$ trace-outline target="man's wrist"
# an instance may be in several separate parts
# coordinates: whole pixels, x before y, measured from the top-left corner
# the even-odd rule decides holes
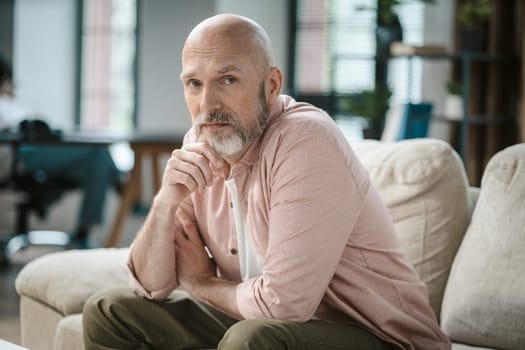
[[[212,279],[218,278],[214,276],[199,276],[192,279],[181,285],[184,289],[196,298],[205,302],[207,302],[207,296],[210,292],[213,287],[214,283]]]
[[[164,211],[166,210],[171,211],[175,211],[178,207],[181,201],[183,200],[178,200],[172,196],[167,196],[160,192],[154,196],[152,203],[151,209],[157,211]]]
[[[237,283],[232,281],[225,280],[219,277],[213,276],[207,277],[205,276],[194,279],[191,283],[192,284],[184,289],[194,297],[204,303],[211,306],[232,317],[237,319],[241,319],[243,318],[239,311],[236,299],[236,295]]]
[[[158,193],[154,196],[153,205],[157,204],[162,206],[171,207],[177,207],[184,199],[188,197],[191,193],[186,187],[181,184],[174,185],[168,185],[160,189]]]

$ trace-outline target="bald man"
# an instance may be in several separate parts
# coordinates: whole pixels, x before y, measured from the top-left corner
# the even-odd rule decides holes
[[[197,348],[252,349],[450,349],[450,342],[440,329],[427,300],[427,291],[401,249],[387,211],[367,173],[330,117],[317,108],[280,94],[282,83],[282,72],[274,65],[270,41],[264,30],[252,20],[234,15],[218,15],[203,21],[189,34],[182,53],[182,80],[186,102],[193,122],[182,148],[173,152],[165,167],[161,188],[154,198],[150,212],[130,249],[128,264],[132,290],[119,288],[101,291],[86,301],[83,320],[86,349],[193,349]]]

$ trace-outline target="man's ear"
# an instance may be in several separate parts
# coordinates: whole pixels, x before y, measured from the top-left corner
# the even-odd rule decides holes
[[[279,96],[281,91],[282,85],[282,74],[281,70],[277,67],[272,67],[268,73],[266,81],[266,95],[267,101],[271,103],[274,100]]]

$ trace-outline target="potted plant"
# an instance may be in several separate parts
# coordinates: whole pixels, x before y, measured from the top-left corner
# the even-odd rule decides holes
[[[392,95],[392,91],[387,86],[378,86],[374,89],[366,90],[361,91],[342,100],[342,106],[343,112],[348,113],[354,116],[358,116],[365,119],[367,125],[364,130],[365,138],[380,139],[383,130],[385,115],[389,108],[390,99]]]
[[[461,83],[456,82],[452,82],[447,85],[447,95],[445,96],[444,107],[444,114],[445,118],[452,120],[461,120],[464,114],[463,105],[462,87]]]
[[[457,16],[459,27],[460,38],[462,50],[467,51],[484,51],[486,47],[487,28],[490,17],[493,11],[491,0],[466,0],[459,6]]]

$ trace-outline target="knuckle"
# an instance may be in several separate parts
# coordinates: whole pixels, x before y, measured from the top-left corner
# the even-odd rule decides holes
[[[198,152],[195,156],[196,160],[200,163],[208,161],[207,160],[207,159],[203,154],[199,153]]]
[[[168,160],[166,164],[166,168],[168,169],[170,169],[174,168],[176,161],[176,159],[172,158],[168,159]]]
[[[178,176],[181,178],[181,182],[188,184],[189,183],[194,182],[192,177],[188,174],[184,173],[182,173]]]

